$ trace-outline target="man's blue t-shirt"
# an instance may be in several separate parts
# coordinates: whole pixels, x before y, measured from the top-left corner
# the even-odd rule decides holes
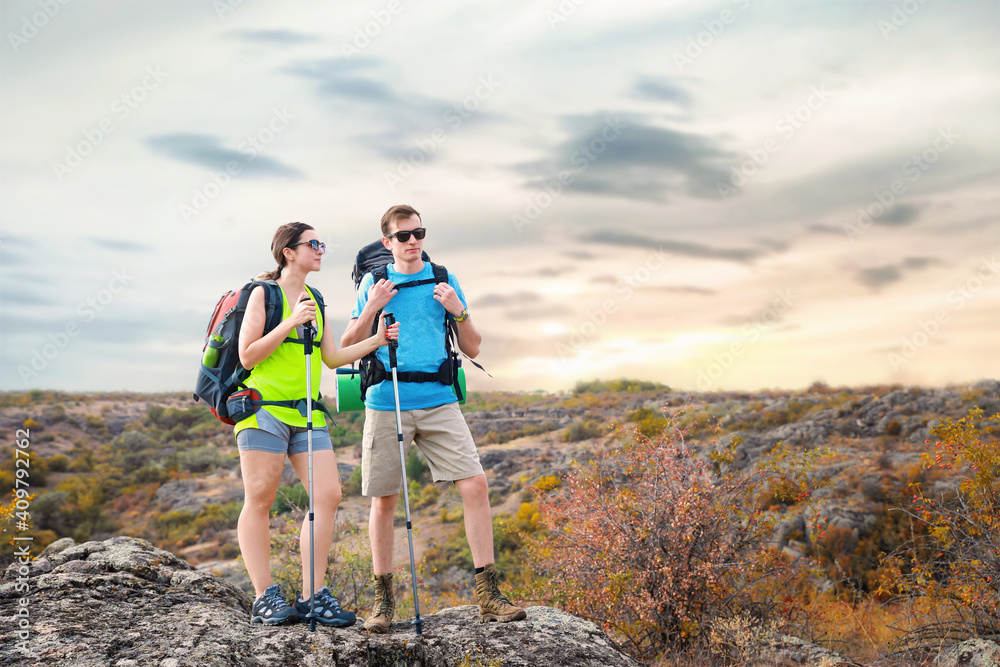
[[[392,313],[401,326],[397,351],[397,371],[402,372],[437,372],[447,357],[446,350],[445,308],[433,297],[435,284],[429,284],[399,289],[384,308],[383,313]],[[438,382],[399,382],[400,410],[426,409],[456,402],[457,398],[451,385],[444,385]],[[365,404],[372,410],[395,411],[395,406],[387,345],[377,349],[377,357],[386,370],[389,379],[367,389]],[[396,272],[393,264],[387,265],[387,278],[397,286],[403,283],[434,278],[430,262],[424,262],[423,270],[414,274],[404,274]],[[367,272],[359,285],[356,305],[351,318],[358,318],[368,300],[368,291],[374,284],[373,274]],[[448,272],[448,281],[466,308],[467,306],[463,291],[454,275]]]

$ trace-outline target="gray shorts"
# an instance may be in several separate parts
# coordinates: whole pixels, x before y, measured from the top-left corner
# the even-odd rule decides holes
[[[238,449],[242,451],[253,450],[265,451],[274,453],[292,455],[308,451],[308,434],[306,428],[289,426],[274,417],[264,409],[259,409],[256,414],[259,428],[246,428],[236,435]],[[313,450],[333,450],[332,444],[327,427],[318,428],[314,427],[312,431]]]
[[[457,481],[484,473],[475,443],[457,402],[433,408],[401,412],[404,448],[407,454],[411,442],[417,446],[427,461],[434,481]],[[366,408],[362,455],[362,496],[383,497],[400,493],[402,476],[395,411],[378,411]]]

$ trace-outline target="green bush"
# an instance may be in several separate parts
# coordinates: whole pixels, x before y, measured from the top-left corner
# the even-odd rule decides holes
[[[597,422],[585,420],[575,422],[567,428],[562,438],[563,442],[575,442],[598,437],[604,434],[604,430]]]

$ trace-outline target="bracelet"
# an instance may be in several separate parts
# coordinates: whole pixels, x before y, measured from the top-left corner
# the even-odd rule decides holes
[[[462,313],[458,316],[453,316],[456,323],[463,322],[467,320],[469,316],[467,309],[463,309]]]

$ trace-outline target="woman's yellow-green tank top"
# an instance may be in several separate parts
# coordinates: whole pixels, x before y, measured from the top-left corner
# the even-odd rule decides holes
[[[304,348],[303,344],[283,341],[273,353],[254,367],[244,384],[259,391],[263,400],[297,400],[306,398],[306,378]],[[319,392],[322,357],[319,343],[322,339],[325,323],[322,317],[318,317],[314,344],[311,356],[312,397],[314,402],[313,417],[313,426],[318,429],[326,426],[324,413],[315,407]],[[278,420],[290,426],[307,427],[307,420],[297,409],[278,406],[261,406]],[[234,434],[246,428],[259,428],[256,414],[237,423],[234,428]],[[287,319],[291,313],[288,300],[282,288],[282,320]],[[298,327],[290,337],[301,338],[302,327]],[[310,288],[305,286],[311,299],[315,300],[315,296]]]

